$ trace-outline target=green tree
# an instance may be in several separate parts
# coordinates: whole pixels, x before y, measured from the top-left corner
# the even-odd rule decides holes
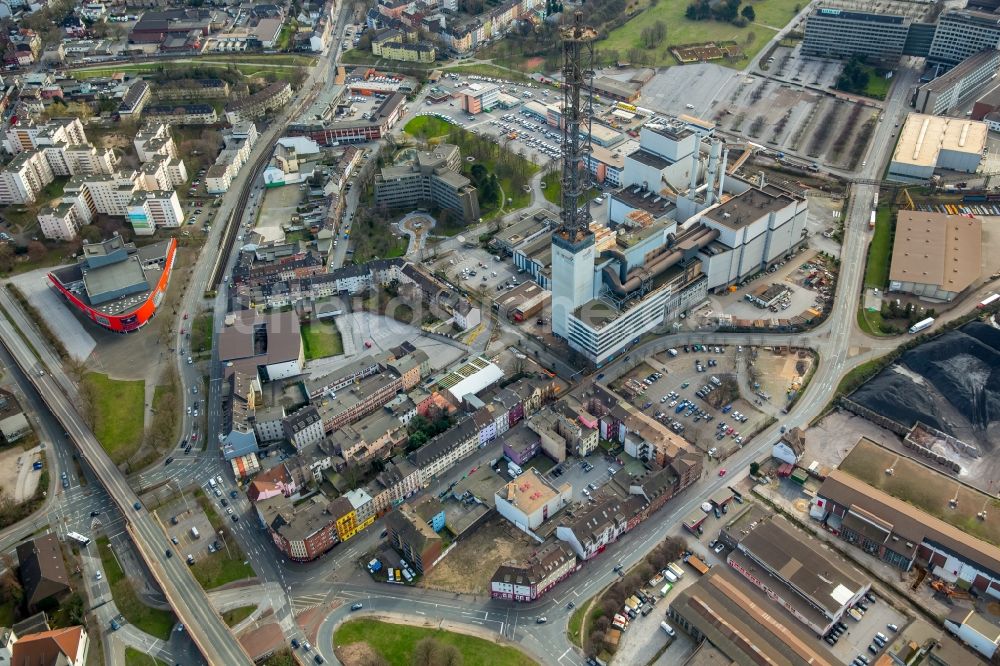
[[[750,5],[744,5],[740,13],[748,22],[754,22],[756,17],[754,8]]]
[[[752,462],[749,467],[749,471],[751,476],[757,476],[759,469],[759,464],[756,462]]]
[[[7,243],[3,244],[0,244],[0,271],[5,273],[13,270],[15,263],[15,253],[12,247]]]

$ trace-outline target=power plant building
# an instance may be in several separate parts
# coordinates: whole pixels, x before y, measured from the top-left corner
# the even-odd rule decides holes
[[[552,331],[597,366],[612,360],[645,334],[695,308],[711,291],[725,288],[782,260],[789,251],[804,241],[807,200],[768,183],[760,188],[726,174],[728,155],[716,140],[707,149],[707,165],[701,169],[702,138],[675,120],[661,120],[642,129],[640,148],[625,159],[625,187],[612,195],[609,211],[613,234],[598,245],[593,232],[573,239],[558,229],[552,236],[551,255]]]

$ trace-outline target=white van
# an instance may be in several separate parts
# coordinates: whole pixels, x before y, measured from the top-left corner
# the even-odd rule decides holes
[[[676,635],[675,631],[670,625],[665,622],[661,622],[660,626],[665,632],[668,636],[675,637]]]
[[[677,576],[671,571],[669,569],[665,569],[662,573],[667,580],[672,583],[676,583],[678,580]]]

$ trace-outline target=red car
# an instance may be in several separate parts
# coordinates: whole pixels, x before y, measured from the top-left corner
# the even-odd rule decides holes
[[[721,477],[725,476],[727,472],[727,470],[723,468],[724,469],[720,469],[718,473],[718,476]]]
[[[184,320],[188,319],[188,313],[185,313],[183,317]]]

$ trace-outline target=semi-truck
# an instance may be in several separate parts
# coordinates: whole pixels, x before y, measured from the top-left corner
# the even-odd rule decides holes
[[[977,304],[977,308],[984,309],[994,303],[998,300],[1000,300],[1000,294],[992,293],[986,298],[984,300]]]
[[[931,317],[929,317],[916,323],[910,327],[909,332],[910,334],[914,334],[926,329],[930,327],[934,323],[935,319]]]

